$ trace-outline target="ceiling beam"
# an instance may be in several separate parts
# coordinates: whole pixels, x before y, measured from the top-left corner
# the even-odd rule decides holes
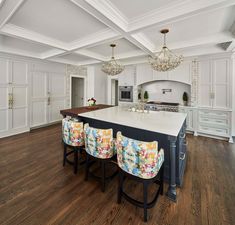
[[[19,38],[23,40],[27,40],[29,41],[38,43],[63,50],[67,50],[68,48],[68,46],[63,42],[57,40],[40,34],[26,29],[12,24],[5,24],[0,31],[1,34],[4,34],[10,36]]]
[[[5,0],[1,8],[0,9],[0,29],[9,21],[14,14],[20,7],[25,1],[26,0]]]
[[[75,53],[85,56],[101,61],[106,61],[107,59],[107,58],[97,53],[95,53],[86,49],[83,49],[75,51]]]
[[[137,40],[133,37],[127,31],[126,33],[127,26],[126,28],[125,23],[121,18],[117,19],[112,13],[107,12],[111,9],[109,8],[107,9],[103,3],[103,1],[83,0],[69,0],[73,3],[87,12],[110,28],[119,33],[120,33],[120,35],[128,40],[139,48],[143,50],[146,54],[153,55],[152,51],[147,47],[149,46],[145,43],[138,40]],[[120,22],[120,19],[121,19],[122,22]]]
[[[161,8],[129,21],[128,30],[128,32],[139,32],[140,30],[148,28],[152,26],[164,26],[164,24],[167,24],[176,22],[182,20],[184,20],[195,15],[197,15],[203,13],[207,13],[215,10],[221,8],[229,7],[230,6],[235,5],[235,1],[233,0],[201,0],[193,1],[184,0],[180,1],[176,1],[176,2],[171,4],[167,7]]]

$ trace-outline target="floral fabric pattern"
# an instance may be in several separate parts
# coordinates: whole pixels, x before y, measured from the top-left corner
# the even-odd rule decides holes
[[[144,142],[132,139],[122,136],[121,132],[118,132],[117,135],[116,145],[117,151],[117,158],[119,167],[128,173],[141,178],[148,179],[155,177],[160,169],[162,164],[164,160],[164,150],[162,149],[158,152],[158,141],[148,142]]]
[[[65,118],[62,121],[62,134],[64,143],[71,146],[83,146],[84,144],[84,136],[83,123],[81,122],[79,122]]]
[[[115,153],[114,149],[113,136],[113,130],[111,129],[100,129],[89,127],[89,124],[85,124],[84,126],[85,138],[85,145],[87,153],[95,157],[105,159],[113,157],[113,156]]]

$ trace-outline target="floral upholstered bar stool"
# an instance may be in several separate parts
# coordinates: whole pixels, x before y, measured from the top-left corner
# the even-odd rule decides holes
[[[78,163],[78,153],[79,151],[81,157],[82,150],[84,147],[84,137],[83,122],[79,122],[73,119],[64,118],[62,121],[62,132],[64,147],[63,166],[65,166],[65,163],[68,162],[69,164],[73,164],[75,174],[77,173]],[[74,155],[74,161],[72,162],[67,159],[67,156],[73,153]],[[69,148],[72,150],[68,152],[67,152],[67,148]]]
[[[85,140],[85,149],[87,153],[86,156],[86,171],[85,180],[88,180],[88,176],[91,175],[96,178],[98,178],[101,182],[101,189],[104,193],[105,189],[105,180],[109,178],[111,178],[117,174],[116,170],[111,176],[107,177],[106,174],[106,164],[112,162],[112,160],[115,156],[114,144],[113,139],[113,130],[111,129],[100,129],[94,128],[89,126],[89,124],[85,124],[84,126]],[[101,176],[98,176],[94,174],[94,173],[90,171],[90,167],[97,161],[100,163],[101,167]]]
[[[158,142],[155,141],[151,142],[144,142],[125,137],[119,131],[117,134],[116,146],[117,150],[117,158],[119,169],[119,174],[118,197],[118,203],[121,203],[122,196],[127,200],[136,206],[144,208],[144,221],[147,222],[147,209],[152,208],[155,204],[159,196],[159,194],[163,195],[163,186],[164,164],[164,153],[163,149],[158,151]],[[144,198],[142,202],[136,200],[131,197],[123,191],[123,183],[126,177],[137,181],[143,183],[143,194]],[[155,183],[159,185],[157,190],[155,196],[151,202],[148,202],[148,187],[150,183]]]

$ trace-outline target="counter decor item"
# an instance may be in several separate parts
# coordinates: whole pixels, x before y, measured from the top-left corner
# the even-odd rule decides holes
[[[188,96],[187,92],[184,92],[183,95],[183,100],[184,106],[187,106],[188,104]]]
[[[148,92],[146,90],[144,93],[144,101],[147,102],[149,98]]]
[[[92,98],[88,99],[88,102],[89,106],[95,106],[96,104],[96,100],[93,96]]]

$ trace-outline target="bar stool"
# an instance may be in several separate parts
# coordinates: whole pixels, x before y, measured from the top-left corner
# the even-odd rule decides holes
[[[85,149],[87,153],[86,156],[86,167],[85,180],[88,180],[88,176],[91,175],[101,181],[101,189],[103,193],[105,190],[105,180],[114,177],[117,173],[117,171],[107,178],[106,173],[106,164],[111,162],[114,158],[116,153],[115,152],[113,138],[113,130],[111,129],[100,129],[94,128],[89,126],[89,124],[85,124],[84,126],[85,140]],[[94,174],[94,173],[90,171],[90,167],[97,161],[100,163],[101,167],[101,176],[98,176]]]
[[[151,142],[144,142],[136,140],[122,136],[121,132],[118,132],[117,135],[116,145],[117,153],[117,158],[119,169],[119,174],[118,197],[118,202],[120,205],[122,196],[131,203],[138,207],[144,208],[144,221],[147,222],[147,209],[152,208],[155,204],[159,196],[159,194],[163,195],[163,186],[164,164],[164,153],[163,149],[158,151],[158,142],[155,141]],[[123,191],[123,184],[125,178],[129,178],[143,184],[143,194],[144,198],[142,202],[136,200],[131,197]],[[155,196],[151,202],[148,202],[148,187],[150,183],[155,183],[159,185],[159,187],[156,192]],[[157,175],[161,175],[158,177]]]
[[[84,136],[83,123],[72,119],[64,118],[62,121],[62,134],[64,146],[63,165],[64,167],[66,163],[67,162],[73,165],[75,174],[77,173],[78,161],[78,152],[82,153],[82,149],[84,148]],[[74,161],[72,162],[66,157],[69,155],[73,153],[74,155]],[[67,152],[67,148],[69,148],[72,150],[68,152]]]

